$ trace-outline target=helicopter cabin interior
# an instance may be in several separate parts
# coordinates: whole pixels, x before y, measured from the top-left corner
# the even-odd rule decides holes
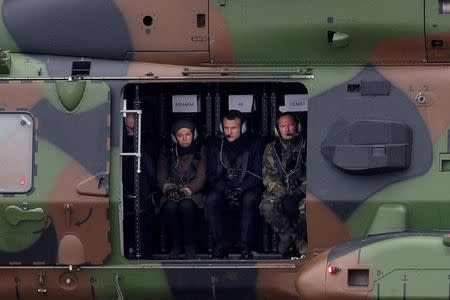
[[[281,111],[289,111],[296,115],[302,127],[301,135],[306,139],[307,127],[307,113],[308,97],[306,87],[300,83],[274,82],[241,82],[237,83],[217,82],[203,83],[162,83],[128,84],[123,91],[123,106],[121,111],[124,118],[129,114],[134,115],[136,125],[131,132],[127,130],[124,120],[123,125],[121,162],[122,170],[122,193],[121,218],[122,248],[124,256],[130,259],[140,258],[161,260],[167,259],[171,245],[168,231],[163,224],[158,203],[162,194],[155,180],[148,179],[145,168],[153,168],[156,174],[156,165],[161,148],[169,143],[172,124],[178,119],[189,119],[196,127],[199,137],[203,141],[213,136],[220,136],[220,123],[225,113],[231,109],[237,109],[243,113],[249,132],[263,141],[265,145],[274,138],[273,127],[276,123],[277,114]],[[258,214],[257,234],[253,251],[255,259],[274,259],[281,258],[277,251],[278,238],[268,224],[264,222],[263,217]],[[205,209],[198,210],[195,237],[197,258],[204,259],[210,257],[214,244],[209,228]],[[233,207],[223,213],[227,223],[226,236],[231,243],[230,257],[238,256],[238,247],[240,227],[240,209]],[[204,185],[203,196],[207,193],[208,185]],[[137,153],[141,153],[141,160],[138,159]],[[127,142],[127,138],[131,138],[131,145]]]

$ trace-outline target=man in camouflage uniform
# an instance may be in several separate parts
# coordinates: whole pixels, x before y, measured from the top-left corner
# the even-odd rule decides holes
[[[260,209],[267,223],[271,224],[275,232],[279,235],[280,239],[278,246],[279,252],[284,256],[290,255],[296,250],[302,255],[306,253],[307,248],[306,235],[305,191],[306,183],[305,152],[305,142],[299,132],[300,128],[299,122],[292,113],[283,113],[278,118],[276,128],[274,128],[277,138],[266,146],[263,158],[263,180],[266,190],[262,198]]]

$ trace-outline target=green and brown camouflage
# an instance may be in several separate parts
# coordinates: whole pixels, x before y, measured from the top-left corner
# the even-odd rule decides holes
[[[37,0],[0,0],[0,125],[0,199],[0,294],[2,299],[231,299],[449,299],[448,241],[445,235],[450,228],[450,100],[450,0],[289,0],[285,1],[253,0],[154,0],[75,0],[71,1]],[[170,261],[166,260],[127,260],[123,254],[121,171],[121,145],[123,93],[130,85],[150,85],[167,86],[173,83],[182,86],[194,83],[209,85],[244,83],[264,83],[270,96],[273,85],[295,83],[306,91],[308,97],[307,150],[307,191],[308,255],[302,260],[275,259]]]
[[[285,140],[281,138],[277,138],[266,146],[263,156],[263,168],[262,172],[263,183],[265,187],[265,194],[279,198],[286,195],[292,195],[301,192],[306,194],[306,187],[304,184],[306,181],[305,155],[306,151],[306,144],[302,136],[298,136],[289,140]]]
[[[280,137],[266,146],[263,156],[263,165],[262,176],[265,189],[260,206],[260,211],[266,222],[272,226],[274,230],[279,236],[278,251],[282,254],[287,254],[291,246],[299,239],[303,239],[303,232],[299,232],[299,228],[305,230],[304,226],[298,226],[305,221],[305,198],[306,192],[304,183],[306,182],[305,164],[304,160],[306,148],[303,138],[299,136],[286,141]],[[284,213],[281,199],[284,197],[297,197],[301,199],[299,203],[299,224],[292,224]]]

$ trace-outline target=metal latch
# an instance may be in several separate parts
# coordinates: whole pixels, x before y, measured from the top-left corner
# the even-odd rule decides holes
[[[46,284],[46,280],[45,276],[46,276],[45,272],[40,272],[39,277],[39,287],[37,291],[38,293],[42,294],[46,294],[47,292]]]
[[[66,217],[67,215],[67,227],[70,227],[71,223],[72,209],[72,204],[66,203],[64,205],[65,213]]]
[[[23,203],[22,208],[15,205],[11,205],[6,208],[3,213],[4,217],[8,223],[15,226],[16,225],[23,221],[40,221],[44,219],[45,214],[43,208],[38,208],[30,209],[27,203]]]

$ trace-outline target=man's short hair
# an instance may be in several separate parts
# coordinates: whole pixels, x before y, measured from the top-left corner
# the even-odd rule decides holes
[[[242,125],[244,120],[243,115],[240,111],[236,110],[230,110],[224,115],[223,119],[232,120],[239,119]]]
[[[277,118],[277,126],[279,122],[279,120],[283,117],[288,117],[288,116],[292,118],[292,119],[298,126],[299,121],[297,117],[294,113],[290,112],[284,112],[280,114],[279,114]]]

